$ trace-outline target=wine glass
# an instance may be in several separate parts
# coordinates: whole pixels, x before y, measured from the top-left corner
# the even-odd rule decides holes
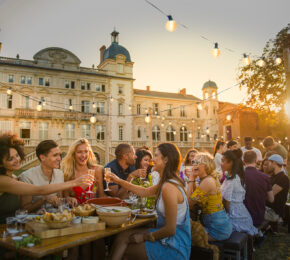
[[[25,218],[27,217],[28,213],[28,211],[24,209],[18,209],[17,211],[16,209],[15,216],[17,220],[20,225],[20,229],[19,230],[20,232],[24,232],[25,231],[25,227],[22,226],[25,226]]]
[[[137,195],[132,192],[129,192],[129,199],[132,203],[133,202],[137,199]]]
[[[17,218],[13,217],[7,217],[6,220],[6,228],[7,232],[11,235],[14,235],[18,233],[19,231],[18,232],[18,227],[17,222],[18,222]]]
[[[107,177],[107,173],[111,173],[111,168],[104,168],[105,172],[105,177],[106,185],[106,189],[103,191],[111,191],[111,189],[109,187],[110,178]]]
[[[90,183],[89,187],[88,185],[88,191],[85,193],[89,194],[88,197],[91,198],[91,197],[94,192],[91,190],[92,188],[93,183]],[[91,169],[89,169],[88,172],[88,174],[94,177],[95,175],[95,170]]]

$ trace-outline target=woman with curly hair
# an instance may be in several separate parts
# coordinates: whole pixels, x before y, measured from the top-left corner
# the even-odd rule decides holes
[[[195,204],[197,204],[201,207],[203,224],[208,235],[209,241],[222,240],[228,239],[232,232],[232,226],[230,221],[224,209],[222,201],[222,195],[220,189],[220,184],[219,180],[218,173],[215,169],[215,165],[214,161],[210,155],[205,153],[197,154],[193,163],[193,170],[190,175],[189,182],[187,190],[187,194],[189,202],[190,207],[194,207]],[[194,180],[198,177],[200,178],[200,185],[197,187]]]
[[[52,184],[37,186],[30,184],[18,181],[16,176],[12,172],[19,170],[21,162],[24,158],[23,145],[23,140],[18,139],[16,135],[6,134],[0,136],[0,224],[4,224],[7,217],[15,216],[15,211],[21,207],[19,195],[46,195],[64,190],[69,189],[75,186],[91,183],[90,182],[92,179],[88,174],[81,176],[78,178],[64,183]]]

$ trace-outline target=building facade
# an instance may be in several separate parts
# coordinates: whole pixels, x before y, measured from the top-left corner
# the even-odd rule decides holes
[[[98,66],[89,68],[81,66],[81,60],[71,52],[62,48],[51,47],[41,50],[34,55],[32,60],[20,59],[18,54],[16,58],[0,57],[0,131],[17,133],[25,142],[25,148],[28,155],[23,165],[25,168],[36,162],[35,147],[42,139],[56,139],[64,153],[73,141],[81,137],[86,138],[90,141],[95,152],[99,154],[101,164],[113,157],[114,148],[121,142],[128,142],[137,147],[150,144],[149,141],[152,137],[152,145],[156,147],[158,143],[166,141],[174,142],[185,150],[193,146],[209,149],[213,146],[213,141],[218,134],[217,119],[218,100],[216,83],[209,81],[203,85],[203,100],[186,93],[186,88],[177,93],[169,93],[146,90],[133,89],[133,63],[127,49],[120,45],[118,39],[119,33],[114,30],[111,34],[111,43],[109,47],[104,46],[100,47],[100,61]],[[150,109],[150,115],[152,126],[151,137],[148,125],[144,119],[148,113]]]

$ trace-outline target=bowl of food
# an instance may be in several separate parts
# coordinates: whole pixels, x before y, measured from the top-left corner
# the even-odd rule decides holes
[[[100,208],[96,209],[97,213],[98,214],[100,219],[105,222],[108,226],[115,227],[121,226],[123,224],[128,221],[128,219],[131,213],[131,209],[125,207],[117,206],[111,206],[113,207],[108,207]]]
[[[56,229],[62,228],[70,226],[74,217],[74,214],[66,209],[61,213],[62,212],[50,213],[46,212],[44,216],[43,215],[43,219],[45,223],[49,228]]]
[[[76,216],[84,217],[87,216],[91,216],[95,215],[95,208],[89,204],[83,204],[73,208],[72,211]]]

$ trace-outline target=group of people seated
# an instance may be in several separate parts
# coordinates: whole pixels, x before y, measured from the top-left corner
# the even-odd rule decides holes
[[[201,210],[201,222],[208,236],[208,241],[219,241],[228,239],[233,231],[244,232],[252,236],[257,235],[259,226],[266,220],[271,221],[274,231],[277,232],[277,223],[283,219],[289,187],[289,181],[285,167],[287,160],[287,150],[268,136],[263,142],[267,152],[263,160],[260,151],[252,146],[252,141],[250,137],[245,138],[245,146],[240,149],[236,141],[225,142],[217,141],[214,150],[214,158],[209,154],[193,149],[188,152],[183,161],[178,146],[171,143],[159,143],[153,156],[147,146],[136,150],[129,144],[119,144],[115,150],[116,158],[103,167],[96,163],[96,158],[88,141],[82,138],[75,141],[69,148],[65,156],[61,159],[61,152],[56,142],[52,140],[46,140],[39,143],[35,151],[41,165],[25,170],[17,178],[14,174],[20,167],[21,162],[24,158],[23,142],[14,135],[0,135],[0,223],[4,225],[6,217],[13,216],[18,208],[40,213],[52,207],[56,207],[65,200],[68,205],[73,206],[86,202],[92,193],[97,197],[111,196],[123,199],[128,198],[130,192],[142,197],[155,197],[157,220],[156,228],[134,229],[121,233],[116,237],[110,250],[110,259],[146,259],[189,259],[191,250],[191,238],[194,234],[191,229],[190,211],[197,208]],[[147,188],[131,183],[134,178],[147,178],[150,174],[153,185]],[[109,181],[110,191],[104,191],[105,181]],[[104,173],[104,168],[111,168],[111,173]]]

